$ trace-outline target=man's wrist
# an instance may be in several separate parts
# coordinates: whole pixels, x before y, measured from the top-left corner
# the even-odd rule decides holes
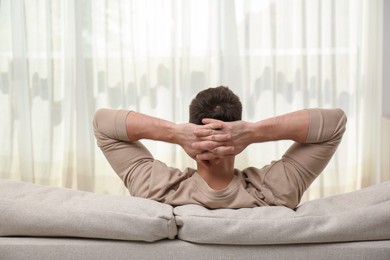
[[[270,141],[273,138],[271,138],[269,133],[271,133],[275,131],[275,127],[271,122],[266,120],[262,120],[257,122],[250,125],[250,129],[252,138],[251,143],[258,143]]]
[[[182,146],[183,145],[183,141],[181,128],[180,124],[171,123],[173,124],[169,126],[168,135],[169,143],[180,145]]]

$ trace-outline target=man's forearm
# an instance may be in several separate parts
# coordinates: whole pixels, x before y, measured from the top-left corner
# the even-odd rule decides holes
[[[195,158],[195,157],[200,151],[192,147],[192,143],[198,141],[197,137],[193,134],[194,128],[201,127],[190,123],[178,124],[162,119],[150,116],[136,112],[132,111],[128,115],[126,119],[126,128],[128,139],[131,141],[137,141],[143,139],[147,139],[161,141],[170,143],[180,145],[191,158]]]
[[[137,141],[141,139],[148,139],[162,141],[172,143],[176,143],[174,131],[175,124],[169,121],[147,115],[133,111],[132,111],[127,115],[126,122],[126,127],[127,135],[130,141]]]
[[[302,143],[306,141],[310,123],[310,115],[308,110],[301,110],[275,117],[274,117],[257,122],[258,123],[248,124],[252,132],[252,139],[250,143],[255,143],[271,141],[284,140],[291,140]]]

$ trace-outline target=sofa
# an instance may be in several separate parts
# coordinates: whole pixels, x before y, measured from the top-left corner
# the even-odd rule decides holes
[[[212,210],[196,205],[187,205],[175,207],[146,199],[128,196],[106,195],[63,188],[45,186],[19,181],[0,179],[0,259],[390,259],[390,181],[385,182],[355,191],[305,202],[293,210],[282,206],[233,209],[218,209]]]

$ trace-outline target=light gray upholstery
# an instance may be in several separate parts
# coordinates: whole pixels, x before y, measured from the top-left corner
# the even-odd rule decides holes
[[[174,208],[174,212],[179,231],[178,238],[191,242],[211,244],[249,244],[253,245],[272,244],[282,244],[315,243],[390,239],[390,180],[361,190],[306,202],[294,211],[284,207],[260,207],[249,209],[240,209],[236,210],[228,209],[209,210],[196,205],[187,205]]]
[[[221,245],[199,244],[190,243],[180,240],[161,240],[153,243],[133,241],[132,242],[124,241],[65,238],[26,238],[0,237],[0,259],[13,260],[50,260],[54,259],[79,260],[113,259],[117,260],[140,259],[145,260],[152,259],[165,260],[178,259],[193,260],[191,259],[202,260],[206,259],[213,260],[224,260],[237,259],[244,260],[248,259],[275,260],[285,259],[292,260],[304,260],[308,259],[323,260],[358,260],[362,259],[373,260],[386,260],[390,259],[390,240],[384,241],[371,241],[340,243],[277,245],[253,245],[249,246],[237,245]]]
[[[177,230],[172,212],[172,206],[149,200],[127,196],[102,195],[62,188],[49,187],[23,182],[7,180],[0,180],[0,236],[46,236],[79,237],[110,239],[152,241],[168,238],[175,238]]]
[[[173,208],[168,205],[149,200],[126,196],[102,195],[68,189],[43,186],[29,183],[6,180],[0,180],[0,236],[75,237],[137,241],[155,241],[169,238],[173,239],[178,233],[178,238],[186,241],[205,244],[242,245],[267,245],[319,243],[371,240],[390,240],[390,181],[353,192],[306,202],[295,210],[282,207],[268,207],[246,208],[236,210],[228,209],[211,210],[195,205],[189,205]]]

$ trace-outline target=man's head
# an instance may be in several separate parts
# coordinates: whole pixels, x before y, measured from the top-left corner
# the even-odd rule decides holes
[[[241,120],[242,116],[242,105],[238,96],[233,93],[228,87],[220,86],[219,87],[206,89],[198,93],[191,103],[189,109],[189,119],[190,123],[201,125],[203,118],[211,118],[216,119],[227,122]]]

